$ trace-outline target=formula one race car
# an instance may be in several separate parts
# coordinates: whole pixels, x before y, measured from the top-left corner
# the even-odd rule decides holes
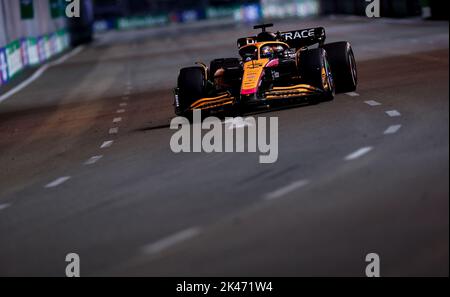
[[[302,101],[311,102],[316,102],[333,100],[336,93],[351,92],[356,90],[357,84],[357,68],[352,48],[349,42],[340,42],[325,44],[325,29],[320,27],[295,31],[271,33],[265,30],[273,24],[256,25],[253,29],[262,29],[261,33],[255,36],[238,39],[238,44],[240,59],[236,58],[217,59],[212,61],[209,67],[200,62],[195,66],[181,69],[178,79],[178,85],[175,89],[175,114],[180,115],[186,115],[197,109],[204,111],[214,111],[219,112],[229,109],[241,112],[248,109],[264,106],[269,107],[277,103],[286,104]],[[319,48],[309,48],[317,44]]]

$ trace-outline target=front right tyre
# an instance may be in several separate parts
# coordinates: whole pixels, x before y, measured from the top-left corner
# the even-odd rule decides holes
[[[328,58],[331,68],[335,82],[336,88],[336,93],[343,93],[352,92],[357,89],[358,79],[357,67],[355,58],[354,53],[352,47],[350,43],[345,41],[337,42],[324,45],[323,48],[327,53]]]
[[[330,101],[334,99],[335,93],[335,89],[334,78],[331,71],[330,65],[328,61],[327,54],[325,50],[321,48],[317,48],[300,52],[299,57],[299,73],[301,77],[302,83],[304,83],[320,89],[324,92],[321,96],[316,102],[325,101]]]

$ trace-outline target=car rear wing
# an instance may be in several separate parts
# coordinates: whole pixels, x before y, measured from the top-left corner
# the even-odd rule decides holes
[[[291,48],[299,49],[305,47],[311,46],[318,43],[320,47],[325,43],[326,37],[325,29],[322,27],[318,27],[316,28],[312,28],[292,31],[282,32],[278,32],[276,35],[277,40],[283,42],[287,43]],[[259,38],[256,35],[251,37],[246,37],[238,39],[237,45],[239,49],[247,45],[257,43]]]
[[[288,44],[291,48],[295,48],[297,49],[310,46],[317,44],[321,46],[325,43],[326,37],[325,29],[322,27],[318,27],[316,28],[304,29],[300,30],[284,32],[280,33],[284,42]]]

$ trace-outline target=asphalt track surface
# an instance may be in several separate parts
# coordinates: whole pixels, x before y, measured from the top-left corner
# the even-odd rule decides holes
[[[385,276],[411,276],[448,275],[449,227],[449,152],[448,23],[413,20],[371,20],[363,18],[327,18],[307,21],[282,21],[276,29],[296,29],[319,25],[326,26],[330,41],[347,40],[352,42],[359,65],[360,85],[356,94],[341,94],[332,102],[275,111],[258,116],[279,116],[279,161],[274,164],[258,164],[258,154],[244,153],[212,154],[198,153],[174,154],[168,145],[173,132],[167,127],[173,115],[171,88],[175,85],[178,69],[196,61],[236,55],[235,39],[252,33],[250,26],[178,27],[109,33],[98,38],[94,44],[61,64],[50,67],[39,79],[12,97],[0,103],[0,276],[65,276],[66,254],[74,252],[80,255],[82,276],[114,275],[137,276],[364,276],[366,254],[374,252],[381,256],[381,273]]]

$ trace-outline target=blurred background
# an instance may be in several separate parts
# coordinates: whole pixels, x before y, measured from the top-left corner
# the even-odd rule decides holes
[[[0,68],[2,72],[0,85],[5,83],[27,66],[40,64],[69,47],[92,41],[95,33],[111,30],[122,30],[156,26],[166,26],[176,23],[188,23],[212,20],[218,21],[253,23],[263,19],[301,18],[322,15],[336,14],[365,15],[367,2],[360,0],[248,0],[241,1],[233,0],[183,0],[81,0],[81,18],[69,19],[65,17],[66,2],[62,0],[44,0],[40,1],[26,0],[0,0]],[[448,19],[445,8],[445,1],[429,0],[381,0],[381,17],[421,17],[429,19]]]

